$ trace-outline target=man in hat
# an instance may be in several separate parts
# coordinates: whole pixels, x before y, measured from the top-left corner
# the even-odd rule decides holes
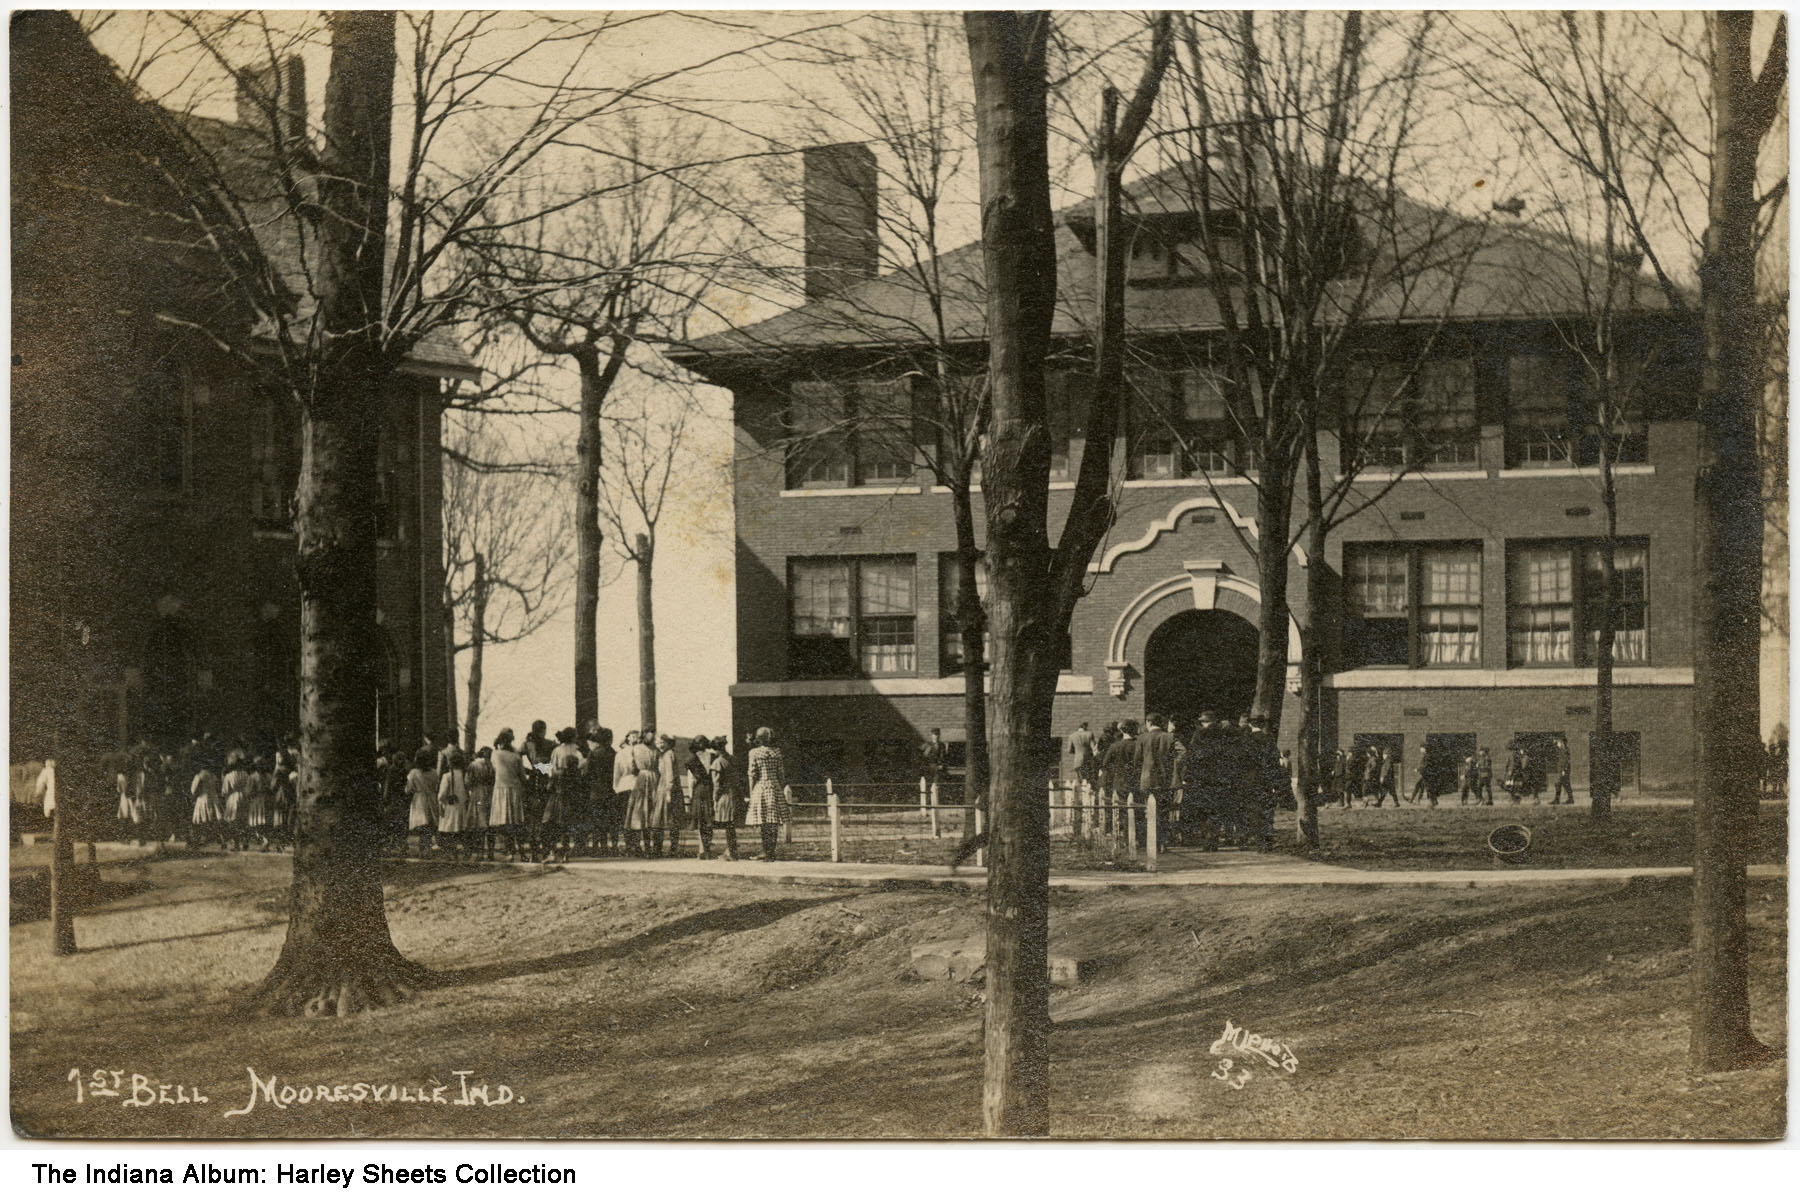
[[[920,757],[923,774],[929,785],[936,788],[939,784],[947,761],[948,746],[942,740],[940,728],[934,727],[929,730],[929,740],[920,747]]]
[[[1223,774],[1226,763],[1225,734],[1213,710],[1204,710],[1188,750],[1185,763],[1185,788],[1181,814],[1184,841],[1199,842],[1206,851],[1217,851],[1223,815],[1222,799],[1226,791]]]

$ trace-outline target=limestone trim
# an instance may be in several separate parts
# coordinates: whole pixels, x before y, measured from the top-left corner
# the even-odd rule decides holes
[[[1464,669],[1382,669],[1366,668],[1326,675],[1323,685],[1328,689],[1345,690],[1374,689],[1417,690],[1461,689],[1562,688],[1591,689],[1595,684],[1595,669],[1553,669],[1536,668],[1505,670]],[[1693,686],[1694,670],[1683,667],[1627,667],[1614,669],[1614,687],[1646,687]]]
[[[1103,555],[1098,563],[1089,563],[1089,573],[1109,573],[1121,557],[1151,548],[1162,535],[1175,530],[1183,516],[1195,511],[1220,510],[1233,524],[1253,539],[1259,535],[1255,517],[1242,515],[1231,502],[1211,494],[1183,498],[1176,502],[1166,515],[1152,521],[1141,536],[1134,540],[1112,546]],[[1305,550],[1296,545],[1292,551],[1299,566],[1305,568],[1307,561]]]

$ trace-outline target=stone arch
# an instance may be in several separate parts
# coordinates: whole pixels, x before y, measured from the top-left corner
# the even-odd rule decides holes
[[[1221,560],[1203,560],[1183,563],[1185,572],[1153,584],[1123,607],[1108,642],[1106,663],[1109,691],[1116,698],[1127,693],[1132,665],[1129,659],[1129,644],[1134,633],[1156,607],[1184,595],[1191,598],[1191,610],[1222,610],[1243,617],[1256,627],[1260,619],[1261,590],[1255,582],[1235,575]],[[1290,611],[1288,618],[1288,675],[1290,688],[1297,679],[1301,653],[1299,624]]]

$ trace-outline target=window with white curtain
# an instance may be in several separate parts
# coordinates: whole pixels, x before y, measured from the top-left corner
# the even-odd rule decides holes
[[[914,560],[910,557],[791,558],[788,564],[790,617],[789,662],[794,677],[842,677],[915,673],[916,666],[916,613]]]
[[[1481,664],[1481,546],[1477,544],[1349,544],[1344,552],[1347,608],[1346,653],[1351,666],[1469,667]]]
[[[1574,664],[1574,578],[1570,547],[1566,544],[1539,544],[1516,547],[1509,557],[1509,661],[1514,665]]]
[[[1480,662],[1481,594],[1481,558],[1479,546],[1434,547],[1421,550],[1420,657],[1426,666],[1474,666]]]
[[[1602,544],[1594,540],[1514,543],[1509,549],[1509,662],[1516,666],[1547,665],[1591,665],[1595,661],[1599,632],[1606,610]],[[1615,564],[1618,586],[1615,613],[1614,659],[1618,664],[1642,665],[1650,662],[1647,571],[1648,541],[1630,537],[1615,543]]]

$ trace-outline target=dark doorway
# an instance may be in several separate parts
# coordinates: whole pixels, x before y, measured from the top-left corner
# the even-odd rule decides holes
[[[1516,747],[1524,753],[1523,774],[1516,789],[1518,794],[1539,797],[1553,785],[1555,777],[1554,768],[1557,742],[1562,733],[1553,731],[1516,732],[1508,748]],[[1504,777],[1503,769],[1499,774]]]
[[[1428,788],[1433,796],[1456,792],[1459,787],[1458,777],[1462,762],[1467,758],[1475,758],[1477,751],[1477,733],[1428,733],[1425,738],[1426,754],[1425,770]]]
[[[1614,732],[1611,737],[1619,772],[1618,783],[1621,790],[1628,788],[1637,791],[1641,789],[1640,778],[1641,744],[1638,731]],[[1599,751],[1595,734],[1589,732],[1590,763]],[[1593,768],[1590,764],[1590,777]]]
[[[1153,632],[1145,648],[1144,683],[1146,711],[1174,717],[1177,730],[1185,736],[1205,709],[1224,719],[1233,720],[1249,711],[1256,690],[1257,628],[1242,617],[1220,610],[1190,610],[1171,617]]]

